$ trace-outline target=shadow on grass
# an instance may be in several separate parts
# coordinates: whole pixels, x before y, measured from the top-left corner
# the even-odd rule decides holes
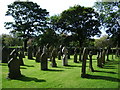
[[[34,67],[34,65],[23,65],[29,67]]]
[[[0,65],[3,66],[8,66],[8,63],[3,63],[1,64]]]
[[[116,69],[115,66],[103,66],[103,69]]]
[[[48,69],[43,71],[49,71],[60,72],[65,70],[60,70],[52,69]]]
[[[104,71],[94,70],[94,72],[100,72],[112,74],[117,74],[119,73],[113,72]]]
[[[85,78],[90,79],[101,79],[109,81],[118,82],[120,82],[120,79],[111,77],[105,76],[94,75],[90,75],[88,73],[85,77]]]
[[[27,77],[23,75],[21,75],[23,76],[17,79],[14,80],[26,81],[25,82],[31,81],[40,82],[46,82],[46,80],[34,78],[32,77]]]
[[[28,68],[20,67],[20,69],[26,69]]]
[[[113,65],[120,64],[120,61],[119,61],[109,60],[111,61],[107,61],[106,64],[109,65]]]
[[[68,65],[65,67],[81,67],[83,66],[72,65]]]

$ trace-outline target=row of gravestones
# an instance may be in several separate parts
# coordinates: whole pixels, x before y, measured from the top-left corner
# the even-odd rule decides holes
[[[11,60],[8,62],[9,72],[15,73],[16,71],[16,69],[14,71],[14,68],[17,68],[18,71],[20,75],[20,70],[19,71],[18,69],[20,69],[20,67],[20,66],[17,67],[13,65],[16,63],[18,64],[19,62],[19,65],[24,65],[22,58],[26,57],[24,56],[22,51],[19,51],[19,54],[17,51],[19,50],[13,50],[10,54],[9,59]],[[43,53],[41,55],[41,70],[45,70],[48,69],[47,64],[47,60],[48,62],[47,58],[48,58],[47,52],[47,48],[45,46],[43,49]],[[62,51],[63,53],[63,66],[69,65],[68,64],[67,57],[68,49],[67,51],[66,47],[63,47]],[[57,65],[55,61],[56,55],[56,49],[54,48],[51,54],[52,58],[51,56],[52,65],[51,63],[52,67],[56,67]],[[105,52],[103,49],[103,52],[100,53],[100,56],[98,53],[98,66],[102,67],[100,66],[105,63],[102,61],[104,61],[103,59],[105,55],[104,56]],[[87,54],[85,53],[86,51],[86,49],[83,50],[83,55],[82,60],[82,62],[83,60],[82,65],[84,68],[82,68],[82,71],[85,72],[84,69],[86,66],[85,62],[87,58]],[[94,71],[92,67],[92,56],[91,51],[89,56],[90,58],[90,66],[92,71]],[[15,78],[19,76],[19,75],[9,73],[8,76],[10,78],[14,78],[15,76]],[[77,61],[76,55],[77,57],[76,48],[74,51],[74,62],[78,62]],[[17,55],[19,58],[20,59],[17,59]],[[108,53],[108,50],[107,51]]]

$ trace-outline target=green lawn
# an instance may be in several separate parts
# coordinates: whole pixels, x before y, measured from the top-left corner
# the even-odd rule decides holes
[[[118,88],[118,82],[120,82],[120,80],[118,77],[118,60],[120,60],[120,58],[117,58],[113,60],[110,59],[110,61],[105,63],[107,64],[102,68],[97,67],[96,56],[93,56],[93,66],[96,71],[97,72],[90,72],[89,67],[88,69],[89,64],[89,60],[87,60],[87,71],[88,77],[86,78],[82,78],[80,77],[81,73],[81,68],[82,64],[80,63],[73,63],[73,57],[72,55],[70,60],[69,58],[69,65],[71,66],[62,66],[62,61],[56,59],[58,68],[52,68],[50,65],[51,62],[49,62],[48,67],[49,65],[49,69],[48,71],[44,71],[40,70],[40,63],[37,63],[33,60],[29,60],[26,58],[24,58],[24,60],[25,66],[21,66],[21,73],[25,76],[23,77],[22,77],[17,80],[10,80],[6,79],[8,72],[8,68],[6,63],[2,64],[2,88]],[[1,68],[1,64],[0,66]]]

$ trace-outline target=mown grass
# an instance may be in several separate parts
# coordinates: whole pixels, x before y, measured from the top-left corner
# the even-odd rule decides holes
[[[57,67],[56,68],[52,68],[50,65],[51,62],[48,63],[49,69],[50,70],[44,71],[40,70],[40,63],[36,63],[35,60],[28,60],[27,57],[25,58],[24,59],[25,66],[21,66],[21,72],[24,76],[16,80],[10,80],[6,79],[8,73],[8,69],[7,64],[3,63],[1,67],[2,67],[2,88],[118,88],[120,80],[118,76],[118,64],[119,64],[118,60],[120,60],[120,58],[117,58],[113,60],[111,59],[111,55],[110,57],[110,61],[108,62],[106,62],[105,66],[102,68],[97,67],[96,57],[94,54],[93,59],[93,66],[96,71],[94,72],[90,72],[89,67],[89,60],[87,60],[87,71],[88,77],[86,78],[81,78],[81,70],[82,64],[80,63],[73,63],[73,57],[72,55],[70,60],[69,58],[69,66],[62,66],[62,61],[56,59],[57,63]]]

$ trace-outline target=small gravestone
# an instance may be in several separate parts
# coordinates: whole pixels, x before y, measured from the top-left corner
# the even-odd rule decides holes
[[[40,58],[41,60],[41,51],[40,48],[36,54],[36,58],[35,61],[37,62],[41,62]]]
[[[43,50],[43,52],[41,56],[41,70],[47,70],[48,68],[47,56],[46,51],[46,47],[44,47]]]
[[[3,47],[2,50],[2,63],[8,63],[9,55],[9,49],[7,47]]]
[[[57,50],[54,48],[51,54],[52,58],[51,63],[52,61],[51,66],[53,67],[57,67],[57,63],[56,63],[55,59],[57,56]]]
[[[74,62],[77,63],[77,48],[75,48],[74,51]]]
[[[8,77],[6,78],[14,79],[19,78],[21,75],[20,67],[20,63],[18,59],[17,60],[16,50],[15,49],[11,52],[10,56],[11,54],[12,57],[8,63],[9,73],[8,72]]]
[[[67,57],[68,49],[67,51],[66,47],[63,47],[62,51],[63,53],[63,60],[62,60],[63,62],[63,66],[67,66],[68,65],[68,61]]]
[[[19,57],[20,65],[24,66],[23,58],[22,51],[19,52]]]
[[[83,53],[82,64],[82,68],[81,77],[85,77],[86,75],[86,63],[88,51],[86,48],[84,48]]]
[[[94,72],[94,70],[92,64],[92,51],[89,52],[89,56],[90,62],[89,63],[89,67],[92,72]]]
[[[32,57],[32,53],[33,49],[32,46],[29,46],[28,49],[28,59],[34,59]]]

